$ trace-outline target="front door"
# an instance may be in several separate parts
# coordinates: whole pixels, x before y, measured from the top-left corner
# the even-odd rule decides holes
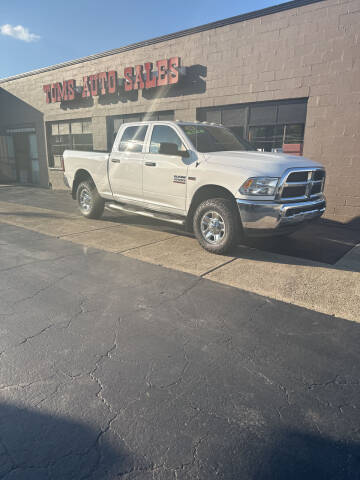
[[[30,150],[29,137],[28,133],[15,133],[13,136],[14,147],[16,164],[16,168],[17,182],[22,183],[32,183],[31,164]]]
[[[112,192],[115,200],[122,201],[142,201],[142,167],[144,156],[142,152],[147,129],[147,125],[132,125],[124,128],[120,141],[115,144],[113,150],[110,155],[109,170],[109,176]]]
[[[161,153],[166,150],[162,148],[162,144],[176,144],[179,151],[187,151],[177,132],[171,127],[167,125],[154,125],[152,130],[149,151],[149,153],[145,153],[143,172],[143,190],[144,202],[155,208],[160,207],[165,208],[174,213],[184,213],[185,209],[188,165],[186,159],[178,155],[167,154]]]

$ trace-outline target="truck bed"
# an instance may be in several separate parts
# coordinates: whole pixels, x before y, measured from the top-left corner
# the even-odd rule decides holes
[[[109,153],[105,152],[92,152],[88,151],[66,150],[63,155],[64,161],[64,166],[67,180],[71,188],[76,172],[82,169],[89,172],[95,183],[101,196],[103,194],[107,196],[112,194],[111,192],[108,175],[108,165]]]

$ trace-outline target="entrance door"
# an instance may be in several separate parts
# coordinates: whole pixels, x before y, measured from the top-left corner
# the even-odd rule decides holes
[[[32,183],[31,164],[30,152],[29,137],[28,133],[14,133],[13,136],[15,154],[16,166],[17,182],[22,183]]]
[[[8,156],[11,160],[15,171],[13,175],[13,180],[23,184],[27,183],[40,184],[40,177],[38,151],[37,138],[35,129],[31,127],[25,127],[6,130],[7,136],[7,144]]]

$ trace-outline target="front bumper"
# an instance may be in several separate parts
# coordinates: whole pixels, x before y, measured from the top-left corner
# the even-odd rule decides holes
[[[238,207],[243,228],[246,234],[250,236],[269,235],[281,234],[296,229],[306,222],[320,217],[324,212],[326,208],[326,200],[322,194],[318,199],[304,202],[282,203],[238,199],[236,200]]]

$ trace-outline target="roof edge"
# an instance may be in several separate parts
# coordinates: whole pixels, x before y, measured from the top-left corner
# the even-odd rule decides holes
[[[41,68],[1,79],[0,84],[30,76],[82,63],[140,48],[151,45],[194,34],[225,26],[284,11],[304,6],[315,3],[319,3],[326,0],[294,0],[262,9],[231,17],[221,20],[212,22],[199,26],[183,30],[146,40],[124,46],[77,59],[64,62],[50,66]]]

